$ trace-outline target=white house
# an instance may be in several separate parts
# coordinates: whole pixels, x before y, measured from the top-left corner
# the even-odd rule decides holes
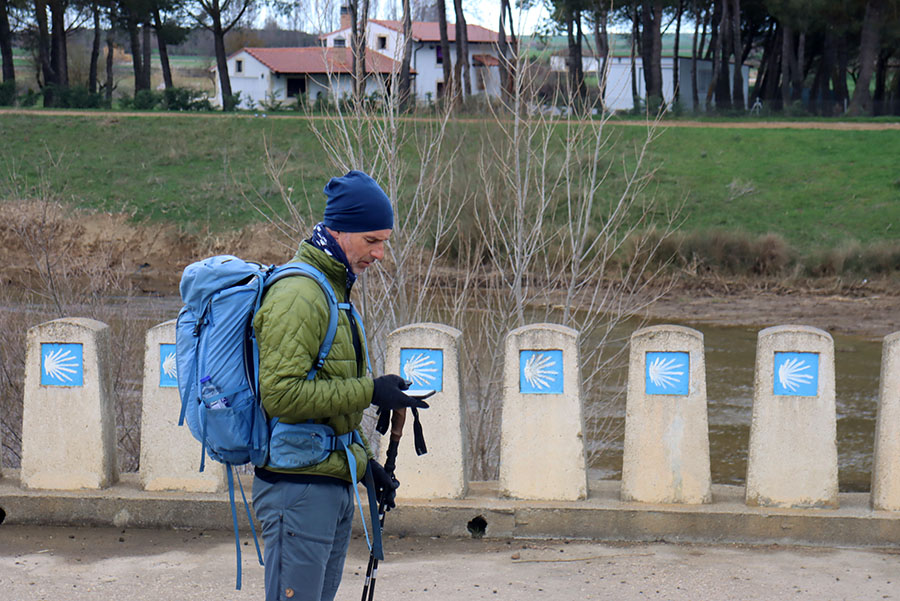
[[[443,70],[443,61],[449,58],[441,56],[440,31],[438,22],[413,22],[411,27],[412,47],[411,68],[416,72],[413,81],[413,90],[418,102],[424,102],[441,97],[444,91]],[[477,25],[467,25],[468,55],[473,95],[484,94],[496,98],[500,93],[500,78],[498,52],[498,33]],[[404,40],[401,21],[369,19],[367,23],[366,36],[366,48],[399,62],[402,58]],[[324,46],[333,48],[350,46],[351,32],[349,16],[342,7],[340,29],[320,36]],[[456,45],[455,24],[447,23],[447,31],[451,66],[456,64]]]
[[[631,56],[611,56],[608,62],[607,86],[604,101],[608,111],[627,111],[633,109],[631,73]],[[685,110],[694,110],[691,89],[691,58],[679,58],[678,76],[680,92],[678,101]],[[705,108],[707,91],[712,81],[712,62],[708,60],[697,60],[698,99],[701,109]],[[673,103],[675,93],[674,70],[674,58],[664,56],[661,60],[663,84],[663,96],[667,103]],[[646,93],[642,61],[641,57],[635,57],[635,66],[638,98],[645,101]],[[594,57],[583,57],[583,68],[586,74],[598,72],[598,60]],[[565,56],[552,56],[550,60],[552,71],[563,71],[567,69]],[[749,95],[749,67],[745,65],[742,68],[745,105]],[[733,73],[733,63],[730,68]]]
[[[353,91],[352,57],[348,48],[303,47],[299,48],[244,48],[227,58],[227,62],[233,94],[241,93],[239,108],[250,108],[259,103],[275,100],[285,102],[305,94],[310,101],[315,101],[321,95],[338,99],[351,95]],[[399,74],[400,64],[384,55],[370,51],[366,51],[366,71],[371,76],[366,79],[366,95],[383,91],[392,74]],[[217,71],[214,67],[216,86],[215,104],[222,106],[222,96]]]

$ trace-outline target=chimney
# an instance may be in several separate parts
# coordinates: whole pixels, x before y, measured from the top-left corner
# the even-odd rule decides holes
[[[340,29],[349,29],[351,26],[351,19],[350,8],[349,4],[342,4],[340,8]]]

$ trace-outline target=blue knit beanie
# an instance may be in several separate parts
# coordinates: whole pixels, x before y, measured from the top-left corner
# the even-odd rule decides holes
[[[393,212],[390,200],[374,179],[361,171],[351,170],[345,176],[332,178],[325,187],[323,191],[327,197],[323,220],[324,225],[333,231],[342,232],[365,232],[389,229],[393,229]]]

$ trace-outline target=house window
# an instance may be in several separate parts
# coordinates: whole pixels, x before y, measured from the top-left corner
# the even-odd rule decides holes
[[[335,38],[334,41],[334,47],[339,48],[347,47],[346,46],[346,42],[345,38]]]
[[[444,83],[440,81],[436,83],[436,88],[437,96],[438,98],[442,98],[444,94]]]
[[[435,47],[436,57],[436,63],[441,65],[443,61],[442,48],[441,46],[437,46]]]
[[[243,71],[243,61],[241,60],[236,60],[235,63],[235,69],[236,73],[242,73]]]
[[[386,49],[387,45],[387,36],[379,35],[377,38],[377,49]]]

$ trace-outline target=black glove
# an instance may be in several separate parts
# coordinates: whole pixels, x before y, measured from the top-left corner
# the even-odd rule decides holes
[[[424,409],[430,407],[427,403],[420,399],[409,396],[403,392],[409,388],[409,384],[404,379],[398,375],[391,374],[378,377],[374,379],[374,388],[372,400],[372,404],[377,406],[382,410],[393,410],[407,407],[420,408]]]
[[[380,506],[383,506],[386,512],[395,507],[395,502],[396,490],[399,486],[399,482],[383,468],[380,464],[373,459],[369,459],[368,467],[372,474],[375,486],[376,498]]]

